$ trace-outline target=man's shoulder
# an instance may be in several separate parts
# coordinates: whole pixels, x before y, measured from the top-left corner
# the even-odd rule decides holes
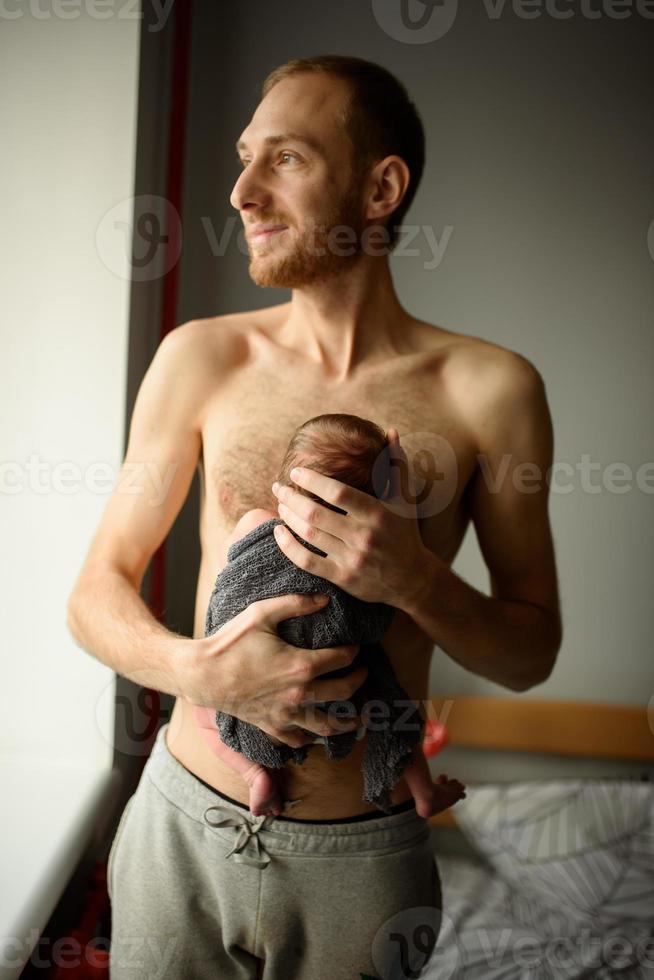
[[[421,332],[420,336],[426,350],[448,355],[445,361],[452,371],[468,372],[473,371],[517,373],[522,372],[537,371],[533,364],[523,355],[509,348],[476,335],[448,329],[424,320],[413,321]]]
[[[183,327],[196,332],[217,335],[233,336],[253,328],[258,324],[267,325],[280,321],[287,315],[290,308],[290,302],[271,306],[227,313],[193,320],[183,324]]]
[[[481,442],[482,434],[489,429],[489,423],[501,425],[513,415],[545,401],[544,382],[537,368],[526,356],[500,344],[472,335],[456,334],[450,345],[440,377],[456,415],[468,429],[475,444]]]
[[[174,328],[167,336],[176,335],[178,345],[183,345],[191,351],[198,351],[205,357],[210,357],[212,352],[218,353],[222,359],[230,354],[237,358],[246,354],[248,346],[257,327],[269,327],[282,319],[290,304],[280,304],[274,306],[210,316],[187,321]]]
[[[472,385],[479,395],[485,394],[489,397],[496,397],[506,390],[513,389],[517,385],[525,385],[542,383],[542,377],[533,363],[524,355],[512,349],[477,336],[461,333],[452,335],[456,338],[451,345],[453,353],[448,360],[448,369],[453,381],[461,386],[463,394],[467,396]]]
[[[226,314],[189,320],[184,322],[177,326],[166,335],[166,340],[175,343],[180,350],[184,348],[190,352],[202,352],[205,356],[215,349],[223,351],[236,345],[239,337],[239,314]]]

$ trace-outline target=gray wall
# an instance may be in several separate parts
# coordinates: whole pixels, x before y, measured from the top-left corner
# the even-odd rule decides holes
[[[647,247],[648,227],[654,216],[651,176],[653,119],[647,104],[652,72],[648,65],[654,26],[641,16],[584,18],[574,4],[571,19],[522,18],[507,3],[500,16],[490,17],[483,3],[461,5],[449,30],[430,43],[406,43],[396,25],[384,30],[378,21],[399,5],[335,0],[328,5],[290,0],[283,4],[249,0],[230,6],[196,2],[195,9],[179,321],[287,301],[289,291],[259,289],[248,278],[246,257],[236,244],[241,223],[228,198],[238,172],[232,145],[256,107],[260,83],[270,69],[289,58],[327,52],[359,55],[380,62],[403,79],[422,115],[427,133],[427,169],[406,223],[431,226],[437,240],[447,244],[440,264],[426,269],[432,256],[423,233],[413,244],[421,254],[392,258],[399,298],[412,313],[450,329],[494,341],[529,357],[544,377],[555,429],[555,459],[573,468],[558,478],[572,489],[552,494],[550,509],[559,568],[565,639],[553,677],[528,695],[645,703],[653,691],[651,589],[652,495],[636,487],[636,468],[652,457],[650,368],[652,357],[653,258]],[[196,484],[170,542],[176,562],[171,578],[169,618],[190,631],[197,561]],[[467,672],[436,649],[431,678],[431,691],[511,694]],[[453,566],[469,583],[488,593],[488,577],[471,529]],[[601,483],[614,461],[632,468],[631,489],[617,493]],[[592,476],[598,492],[585,488],[579,469],[585,453],[602,468]],[[232,232],[220,255],[207,239],[207,226],[219,237]]]

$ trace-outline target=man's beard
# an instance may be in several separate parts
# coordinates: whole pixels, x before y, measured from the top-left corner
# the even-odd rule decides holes
[[[269,245],[254,245],[250,257],[249,274],[256,284],[263,287],[297,288],[326,280],[343,273],[358,262],[362,253],[362,234],[366,225],[361,216],[361,185],[354,182],[339,203],[310,223],[302,239],[291,239],[291,228],[286,240],[283,231],[272,237]],[[330,230],[342,226],[330,235]]]

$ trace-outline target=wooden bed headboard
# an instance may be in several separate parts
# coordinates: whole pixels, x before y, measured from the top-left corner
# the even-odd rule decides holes
[[[654,762],[654,725],[650,728],[646,705],[632,705],[576,701],[558,701],[538,699],[451,695],[429,698],[428,716],[446,725],[449,746],[530,753]],[[429,819],[431,826],[456,826],[455,806]]]

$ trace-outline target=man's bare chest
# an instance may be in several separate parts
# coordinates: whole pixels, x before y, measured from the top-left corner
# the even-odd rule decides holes
[[[398,430],[407,461],[400,473],[403,497],[415,500],[422,537],[428,547],[449,561],[459,546],[468,521],[462,497],[475,465],[473,440],[427,362],[419,362],[372,374],[356,385],[334,388],[317,383],[316,379],[270,376],[270,370],[249,366],[215,392],[207,408],[203,430],[201,535],[203,547],[212,550],[219,539],[225,539],[241,516],[255,507],[276,511],[276,500],[270,490],[293,432],[302,422],[322,413],[344,412],[370,419],[386,430],[392,425]]]

